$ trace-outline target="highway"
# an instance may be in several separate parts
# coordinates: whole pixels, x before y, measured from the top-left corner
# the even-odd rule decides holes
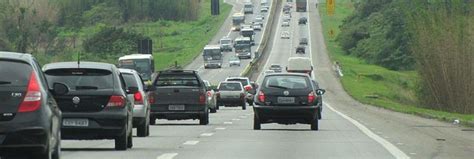
[[[267,158],[290,159],[339,158],[381,159],[390,158],[472,158],[474,154],[474,133],[473,129],[438,121],[395,112],[362,104],[356,101],[345,92],[335,74],[325,46],[319,14],[313,0],[309,0],[308,4],[309,8],[308,12],[295,12],[295,8],[292,9],[292,18],[290,27],[281,27],[282,15],[278,9],[274,25],[276,29],[267,60],[263,69],[268,69],[269,64],[280,64],[285,68],[289,57],[298,56],[306,56],[312,59],[315,70],[313,76],[327,92],[324,98],[323,118],[320,122],[320,131],[310,131],[310,125],[289,125],[267,124],[262,125],[262,130],[253,130],[253,109],[242,110],[238,108],[222,108],[216,113],[210,115],[210,124],[206,126],[199,125],[197,120],[172,121],[158,120],[157,125],[151,126],[151,136],[142,138],[134,137],[133,141],[134,145],[132,149],[125,151],[114,151],[114,140],[84,141],[76,141],[62,140],[62,158],[69,159],[215,159],[254,159]],[[243,60],[243,65],[239,67],[228,68],[227,60],[232,53],[225,53],[224,68],[220,69],[203,69],[203,60],[200,56],[185,68],[198,70],[203,79],[209,80],[215,84],[228,76],[239,75],[250,60]],[[233,38],[237,37],[238,32],[230,32],[231,19],[229,17],[218,33],[209,44],[216,44],[221,37],[228,35]],[[295,49],[301,37],[309,37],[309,44],[304,55],[295,55]],[[242,10],[243,0],[226,0],[234,6],[233,12]],[[288,31],[292,34],[290,39],[281,39],[279,34],[283,31]],[[298,25],[298,19],[303,16],[308,17],[309,23],[305,25]],[[257,32],[257,44],[251,50],[255,50],[261,38],[261,32]],[[259,13],[259,0],[254,0],[256,5]],[[246,19],[253,20],[253,15],[249,15]]]

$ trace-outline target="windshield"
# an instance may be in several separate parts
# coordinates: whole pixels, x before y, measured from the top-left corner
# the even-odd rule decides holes
[[[203,55],[204,56],[217,56],[215,55],[220,56],[221,54],[221,50],[219,49],[205,49]]]
[[[242,89],[243,89],[241,84],[237,83],[222,83],[220,84],[218,89],[221,91],[242,91]]]
[[[149,79],[150,79],[152,72],[152,65],[150,60],[146,59],[134,59],[132,60],[123,60],[119,61],[119,67],[121,68],[132,69],[136,71],[141,75],[144,80]]]
[[[231,40],[226,40],[228,39],[225,40],[221,40],[220,43],[223,44],[230,44],[231,42]]]
[[[133,74],[126,73],[122,73],[122,75],[125,81],[126,86],[129,87],[135,87],[142,88],[140,87],[139,87],[139,83],[136,81],[138,81]]]
[[[199,80],[198,79],[195,75],[171,74],[165,74],[159,76],[155,84],[155,86],[161,86],[159,87],[166,86],[200,86]]]
[[[27,86],[29,81],[32,70],[31,66],[25,63],[10,61],[0,60],[0,87],[22,86]]]
[[[244,86],[250,85],[249,84],[248,80],[244,79],[228,79],[225,81],[235,81],[239,82]]]
[[[114,89],[114,81],[115,81],[111,72],[107,70],[93,69],[54,69],[52,70],[47,70],[45,73],[50,87],[52,87],[54,83],[62,83],[67,85],[71,90],[75,91],[93,89],[93,90],[106,89]]]
[[[309,86],[311,85],[306,77],[302,76],[267,76],[264,81],[264,83],[265,87],[270,88],[276,88],[295,89],[305,89]]]

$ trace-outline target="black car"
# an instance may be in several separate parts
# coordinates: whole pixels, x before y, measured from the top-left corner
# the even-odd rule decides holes
[[[298,123],[311,125],[311,130],[319,130],[318,122],[319,118],[319,104],[318,97],[325,93],[325,90],[321,89],[314,89],[310,76],[306,74],[294,73],[276,73],[274,74],[270,74],[265,76],[257,95],[255,96],[254,111],[255,112],[254,119],[254,129],[257,130],[261,129],[261,124],[266,123],[291,124],[296,124]]]
[[[61,113],[52,94],[56,90],[49,90],[44,75],[34,57],[28,54],[0,52],[0,90],[0,154],[0,158],[21,155],[25,154],[38,159],[58,159],[60,156],[60,133]],[[62,84],[55,84],[59,88]]]
[[[306,17],[301,17],[298,22],[298,24],[301,24],[306,25],[307,21],[308,21]]]
[[[77,139],[81,140],[102,139],[115,139],[115,150],[125,150],[133,146],[132,139],[132,107],[131,96],[138,91],[132,88],[126,89],[123,77],[116,66],[111,64],[91,62],[63,62],[59,63],[47,64],[42,68],[50,85],[55,82],[65,84],[68,88],[62,93],[54,96],[63,114],[63,119],[61,128],[62,134],[62,139]]]
[[[296,49],[296,53],[299,54],[305,54],[305,51],[306,49],[304,45],[299,45]]]
[[[301,38],[299,42],[300,45],[307,45],[308,43],[308,39],[306,38]]]

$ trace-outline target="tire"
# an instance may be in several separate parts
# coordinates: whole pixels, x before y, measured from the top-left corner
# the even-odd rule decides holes
[[[47,141],[48,143],[47,147],[46,145],[46,150],[45,152],[41,152],[35,155],[30,156],[30,157],[40,159],[51,159],[52,154],[52,150],[51,152],[50,149],[49,141]]]
[[[156,125],[156,118],[152,117],[150,117],[150,125]]]
[[[50,158],[55,159],[60,159],[61,151],[61,132],[57,132],[59,133],[57,139],[57,141],[55,149],[52,154],[52,157]]]
[[[207,111],[205,111],[205,114],[200,118],[199,123],[201,125],[208,125],[209,123],[209,112]]]
[[[146,121],[146,118],[144,118],[140,125],[137,128],[137,136],[140,137],[145,137],[147,136],[147,132],[148,124]]]
[[[216,108],[210,109],[210,113],[217,113],[217,105]]]
[[[318,109],[318,119],[321,120],[322,118],[322,109],[321,105]]]
[[[133,146],[133,135],[131,130],[127,138],[127,148],[132,148]]]
[[[261,123],[256,114],[254,116],[254,121],[253,125],[254,123],[253,128],[255,130],[261,130]]]
[[[242,103],[242,110],[246,110],[246,104],[247,104],[244,100]]]
[[[319,122],[318,124],[319,120],[318,118],[320,117],[318,117],[312,121],[311,126],[311,130],[313,130],[318,131],[319,129]]]
[[[120,137],[119,135],[115,140],[115,149],[118,150],[122,151],[127,149],[128,136],[128,132],[123,133]]]

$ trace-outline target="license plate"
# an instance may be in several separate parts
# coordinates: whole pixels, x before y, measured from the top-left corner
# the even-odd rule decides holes
[[[63,126],[79,127],[85,127],[89,126],[89,123],[88,119],[63,119]]]
[[[285,104],[295,103],[295,98],[293,97],[278,97],[277,99],[278,103]]]
[[[185,110],[185,106],[183,105],[169,105],[169,110]]]

